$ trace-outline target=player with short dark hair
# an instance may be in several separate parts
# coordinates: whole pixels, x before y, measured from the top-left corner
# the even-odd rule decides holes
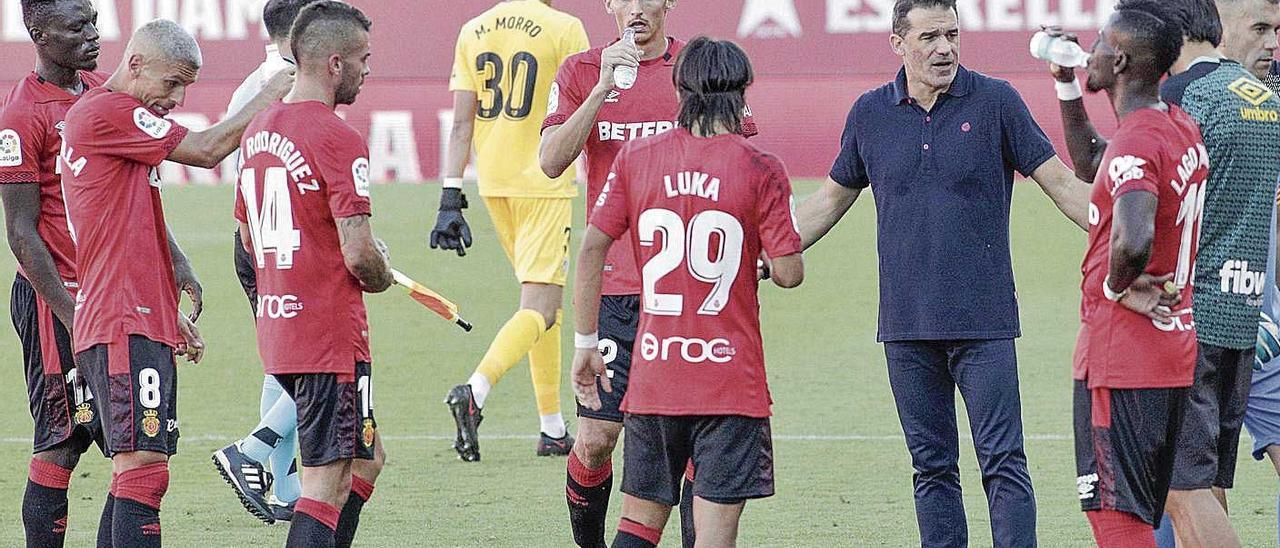
[[[558,72],[543,130],[539,156],[542,169],[548,176],[558,177],[584,152],[588,168],[586,200],[589,212],[605,185],[613,158],[626,142],[670,131],[675,127],[680,102],[672,86],[675,61],[685,42],[668,36],[665,25],[676,0],[603,0],[607,11],[614,16],[619,34],[630,28],[635,34],[635,47],[619,39],[605,47],[598,47],[566,59]],[[639,316],[641,286],[629,238],[623,238],[611,248],[604,267],[599,342],[614,390],[603,395],[601,409],[592,409],[579,405],[575,444],[567,462],[566,497],[575,541],[579,546],[594,548],[604,543],[606,515],[613,481],[612,456],[625,420],[620,407],[626,387]],[[614,85],[614,71],[618,67],[636,67],[637,76],[633,87],[623,90]],[[693,546],[691,499],[681,503],[681,522],[686,546]],[[743,134],[750,137],[758,132],[747,108],[744,115]]]
[[[741,133],[745,91],[754,78],[748,58],[736,44],[702,37],[691,41],[678,56],[674,77],[680,103],[679,126],[670,132],[625,144],[615,159],[606,188],[600,193],[579,257],[575,296],[578,341],[597,339],[603,266],[613,241],[630,237],[636,265],[643,264],[641,310],[637,333],[639,353],[632,360],[627,394],[622,405],[626,424],[623,515],[614,548],[657,547],[672,507],[681,501],[681,479],[690,460],[698,473],[693,489],[697,545],[732,546],[736,542],[739,519],[746,500],[773,495],[773,458],[769,421],[770,407],[759,322],[756,261],[763,253],[772,258],[772,280],[781,287],[796,287],[804,278],[800,239],[791,215],[792,191],[783,165],[776,157],[748,143]],[[573,384],[582,406],[600,409],[602,396],[612,389],[604,358],[594,345],[580,344],[574,359]]]
[[[259,410],[260,421],[247,436],[215,452],[211,459],[221,475],[232,487],[245,509],[268,524],[291,519],[294,503],[300,495],[301,486],[295,456],[297,452],[297,425],[296,406],[272,375],[264,375]],[[271,43],[266,46],[266,59],[242,83],[233,94],[227,109],[228,114],[238,112],[266,85],[267,79],[276,73],[294,68],[289,35],[292,24],[303,7],[315,0],[269,0],[263,10],[263,18]],[[255,317],[259,313],[255,266],[236,229],[233,250],[235,270]],[[225,161],[239,164],[238,150]]]
[[[168,458],[177,451],[178,430],[175,353],[198,363],[205,345],[191,320],[178,312],[179,290],[173,267],[174,256],[160,199],[160,181],[156,169],[164,159],[210,169],[233,151],[251,116],[285,93],[293,82],[291,74],[279,74],[243,111],[201,132],[192,132],[164,117],[184,101],[187,87],[195,81],[202,62],[199,46],[189,34],[173,21],[155,20],[140,27],[130,40],[121,63],[103,87],[88,90],[67,113],[60,163],[70,232],[76,244],[76,272],[79,280],[73,338],[77,364],[92,393],[104,403],[98,414],[113,464],[112,486],[99,529],[99,545],[146,547],[161,545],[159,508],[169,482]]]
[[[1167,507],[1174,522],[1181,513],[1183,522],[1203,527],[1195,529],[1170,527],[1168,516],[1157,533],[1159,545],[1172,547],[1175,534],[1189,545],[1228,545],[1236,540],[1226,513],[1226,492],[1234,483],[1238,441],[1248,404],[1267,252],[1267,237],[1277,177],[1280,172],[1280,125],[1269,117],[1280,111],[1280,101],[1256,77],[1266,74],[1275,45],[1275,26],[1280,20],[1280,6],[1271,0],[1227,0],[1210,3],[1206,0],[1122,0],[1116,7],[1158,14],[1175,25],[1221,28],[1221,43],[1191,38],[1197,31],[1182,28],[1183,46],[1159,92],[1163,101],[1178,105],[1198,123],[1212,165],[1201,224],[1199,257],[1194,266],[1195,320],[1199,356],[1176,458]],[[1067,144],[1079,178],[1093,177],[1107,142],[1090,124],[1073,70],[1050,66],[1057,85]]]
[[[35,423],[33,451],[22,506],[23,523],[28,546],[62,547],[66,528],[69,480],[82,454],[94,443],[103,444],[96,404],[77,377],[70,337],[74,314],[75,250],[67,225],[57,161],[65,112],[91,87],[101,85],[107,76],[96,72],[99,49],[95,10],[88,0],[25,0],[22,4],[24,22],[38,55],[35,70],[12,89],[0,109],[0,197],[3,201],[8,241],[18,264],[10,301],[12,317],[23,351],[30,410]]]
[[[335,113],[335,106],[353,104],[369,71],[371,21],[358,9],[339,1],[325,0],[308,5],[299,13],[291,33],[298,69],[298,80],[290,94],[255,117],[244,135],[236,205],[241,235],[255,261],[259,311],[257,326],[259,352],[265,368],[296,403],[302,470],[302,496],[295,505],[287,547],[350,547],[364,506],[386,459],[375,422],[367,318],[362,292],[383,292],[393,283],[385,245],[374,237],[371,226],[370,179],[367,141]]]
[[[1100,32],[1087,68],[1089,92],[1105,91],[1120,124],[1103,157],[1091,197],[1089,243],[1083,263],[1081,326],[1073,364],[1077,492],[1099,547],[1154,547],[1153,527],[1158,525],[1173,474],[1175,454],[1196,366],[1196,328],[1191,319],[1193,265],[1197,257],[1199,221],[1211,161],[1194,120],[1178,106],[1161,102],[1160,80],[1177,58],[1183,42],[1178,28],[1155,4],[1119,8]],[[1200,516],[1177,517],[1178,526],[1190,529]]]

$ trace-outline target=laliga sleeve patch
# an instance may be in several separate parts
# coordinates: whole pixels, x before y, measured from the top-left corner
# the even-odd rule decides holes
[[[0,167],[14,167],[21,166],[23,161],[20,136],[15,130],[11,129],[0,130]]]
[[[156,139],[160,139],[166,136],[172,127],[172,122],[160,117],[143,107],[136,107],[133,113],[134,124],[147,135]]]
[[[558,82],[552,82],[548,101],[547,112],[548,115],[557,113],[559,100],[560,88]]]
[[[352,177],[354,184],[356,194],[366,198],[370,196],[369,163],[368,159],[362,157],[355,160],[352,165]]]

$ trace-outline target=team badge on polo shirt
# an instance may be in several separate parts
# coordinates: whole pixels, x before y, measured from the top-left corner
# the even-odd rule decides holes
[[[357,158],[352,165],[352,177],[354,182],[356,194],[363,197],[370,197],[369,162],[367,158]]]
[[[143,107],[136,107],[133,114],[135,125],[146,134],[156,139],[160,139],[167,135],[172,126],[171,122],[160,117]]]
[[[0,132],[0,167],[16,167],[22,165],[21,141],[20,137],[16,131],[11,129],[6,129]]]
[[[154,410],[143,410],[143,417],[141,420],[141,426],[143,433],[149,437],[153,438],[158,435],[160,428],[160,422],[158,416],[158,411]]]

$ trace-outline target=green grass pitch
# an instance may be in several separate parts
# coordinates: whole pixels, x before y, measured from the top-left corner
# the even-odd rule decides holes
[[[367,297],[373,345],[376,412],[390,460],[363,515],[358,546],[571,546],[563,490],[566,463],[559,458],[536,458],[533,453],[538,424],[527,367],[518,365],[490,395],[482,435],[483,462],[461,463],[449,445],[454,427],[442,400],[449,387],[465,380],[495,333],[517,305],[517,286],[478,198],[468,213],[477,243],[465,258],[427,249],[427,234],[434,221],[438,186],[398,185],[374,187],[374,231],[388,242],[397,267],[458,302],[477,329],[469,335],[434,316],[396,290]],[[807,281],[795,291],[762,286],[762,316],[775,415],[777,496],[747,505],[741,536],[742,546],[918,546],[912,500],[911,469],[889,390],[882,349],[875,342],[877,275],[873,203],[868,195],[828,237],[806,255]],[[172,482],[162,515],[165,541],[170,546],[230,547],[283,545],[286,527],[265,527],[245,513],[209,462],[211,452],[248,431],[256,423],[261,376],[251,319],[231,264],[232,209],[230,188],[168,188],[164,196],[169,222],[201,275],[207,304],[200,325],[210,347],[202,365],[180,365],[181,450],[172,461]],[[1042,546],[1088,546],[1092,537],[1076,502],[1070,414],[1070,359],[1078,324],[1079,266],[1085,239],[1033,185],[1019,185],[1013,204],[1012,237],[1024,335],[1018,343],[1028,456],[1039,503],[1039,533]],[[17,339],[9,331],[0,335],[0,361],[6,373],[0,388],[0,423],[0,546],[22,545],[20,508],[27,470],[30,428]],[[1246,435],[1230,514],[1247,547],[1275,544],[1276,475],[1270,464],[1249,459]],[[91,450],[73,478],[68,546],[92,546],[110,465]],[[972,446],[965,440],[961,462],[972,546],[990,546],[989,520]],[[566,383],[562,391],[563,408],[573,426],[572,394]],[[678,529],[673,518],[665,544],[678,545]],[[609,527],[617,525],[619,496],[615,493]],[[0,271],[12,272],[11,254],[2,253]],[[797,183],[799,196],[814,191],[816,182]],[[565,377],[572,344],[565,330]],[[582,227],[581,197],[575,223]]]

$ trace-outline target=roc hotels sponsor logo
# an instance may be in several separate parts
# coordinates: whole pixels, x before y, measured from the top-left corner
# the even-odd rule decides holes
[[[1250,271],[1248,261],[1234,260],[1226,260],[1219,271],[1220,277],[1220,288],[1222,292],[1243,295],[1257,296],[1263,294],[1265,271]]]
[[[257,315],[259,318],[266,317],[270,319],[289,319],[297,316],[298,311],[303,310],[303,305],[295,295],[263,295],[259,294],[257,302]]]
[[[652,333],[646,332],[640,337],[641,357],[649,361],[669,361],[674,355],[683,361],[692,364],[699,364],[709,361],[713,363],[722,364],[730,362],[737,351],[728,340],[723,338],[716,338],[709,341],[698,338],[688,338],[677,336],[668,337],[660,339]]]

